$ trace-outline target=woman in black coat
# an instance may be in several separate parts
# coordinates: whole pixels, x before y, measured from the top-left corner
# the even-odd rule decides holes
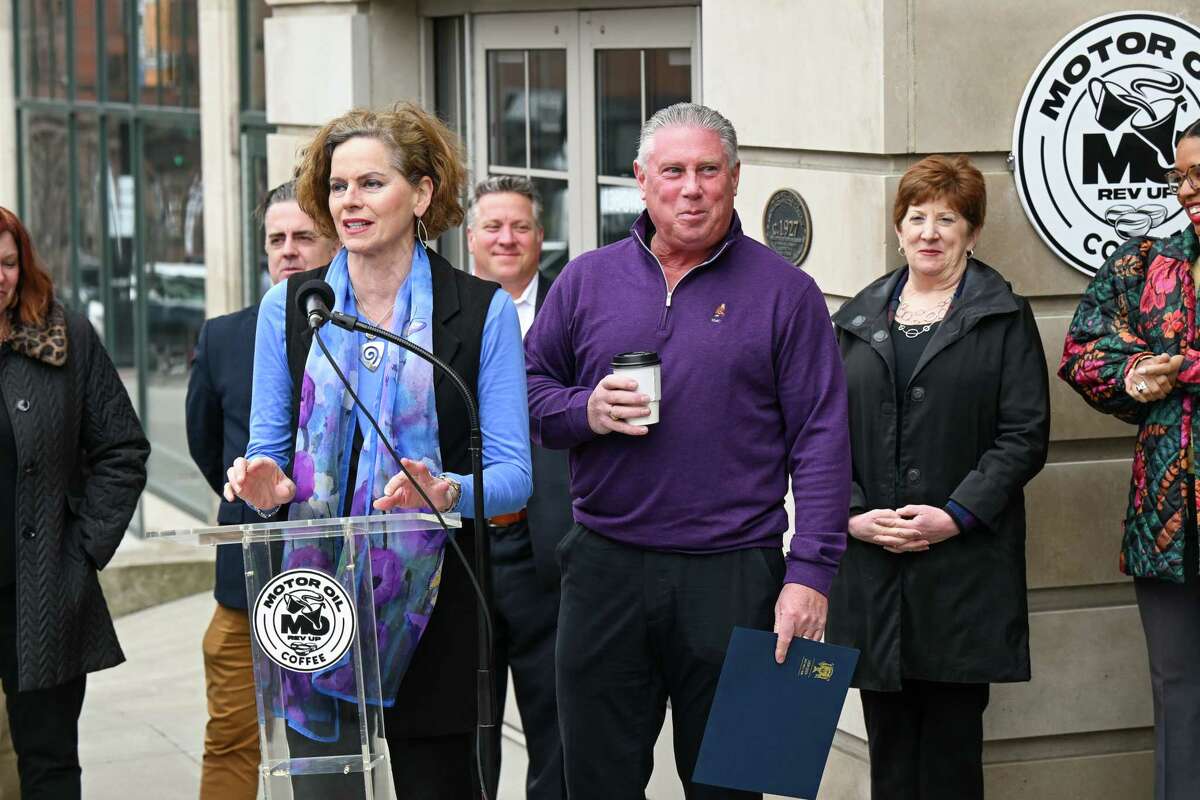
[[[848,384],[853,474],[848,547],[831,591],[827,640],[862,650],[853,685],[860,687],[871,758],[872,796],[877,800],[982,799],[982,718],[992,682],[1026,681],[1030,677],[1025,576],[1025,515],[1023,487],[1045,464],[1049,415],[1047,368],[1031,308],[996,271],[971,256],[985,218],[986,196],[982,174],[964,157],[930,156],[906,171],[892,211],[906,265],[869,285],[834,314]]]
[[[144,485],[149,447],[120,378],[91,326],[82,316],[68,312],[54,299],[51,281],[35,256],[27,230],[13,213],[0,207],[0,669],[20,777],[22,798],[80,798],[77,726],[87,673],[115,666],[124,660],[97,577],[120,544]]]

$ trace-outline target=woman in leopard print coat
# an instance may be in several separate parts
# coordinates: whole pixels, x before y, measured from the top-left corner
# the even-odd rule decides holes
[[[24,797],[80,798],[80,771],[77,753],[77,727],[87,673],[117,665],[124,660],[97,577],[122,539],[145,483],[149,446],[124,387],[97,334],[83,317],[68,311],[54,298],[51,280],[36,258],[27,230],[13,213],[0,207],[0,669]]]

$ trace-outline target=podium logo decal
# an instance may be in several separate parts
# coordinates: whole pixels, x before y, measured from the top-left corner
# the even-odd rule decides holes
[[[316,672],[332,666],[346,653],[355,636],[356,618],[353,604],[347,591],[329,575],[310,569],[294,569],[280,573],[264,586],[254,603],[252,621],[254,636],[260,647],[270,660],[283,668],[298,672]]]
[[[1013,138],[1014,173],[1019,196],[1027,216],[1045,243],[1072,267],[1091,276],[1122,242],[1142,235],[1165,236],[1177,232],[1187,222],[1182,210],[1166,189],[1165,173],[1173,167],[1175,146],[1180,132],[1200,116],[1200,29],[1175,17],[1145,12],[1105,15],[1082,25],[1054,46],[1031,77],[1018,109]]]

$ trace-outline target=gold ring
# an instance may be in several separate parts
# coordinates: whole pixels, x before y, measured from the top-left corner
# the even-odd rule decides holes
[[[612,421],[620,421],[620,419],[615,413],[615,409],[610,409],[608,415]]]

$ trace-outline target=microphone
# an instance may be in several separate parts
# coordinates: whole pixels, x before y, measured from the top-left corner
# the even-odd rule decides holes
[[[320,279],[312,279],[305,282],[296,293],[296,302],[300,311],[308,320],[310,329],[315,330],[331,318],[331,308],[335,303],[335,297],[332,289],[328,283]]]

